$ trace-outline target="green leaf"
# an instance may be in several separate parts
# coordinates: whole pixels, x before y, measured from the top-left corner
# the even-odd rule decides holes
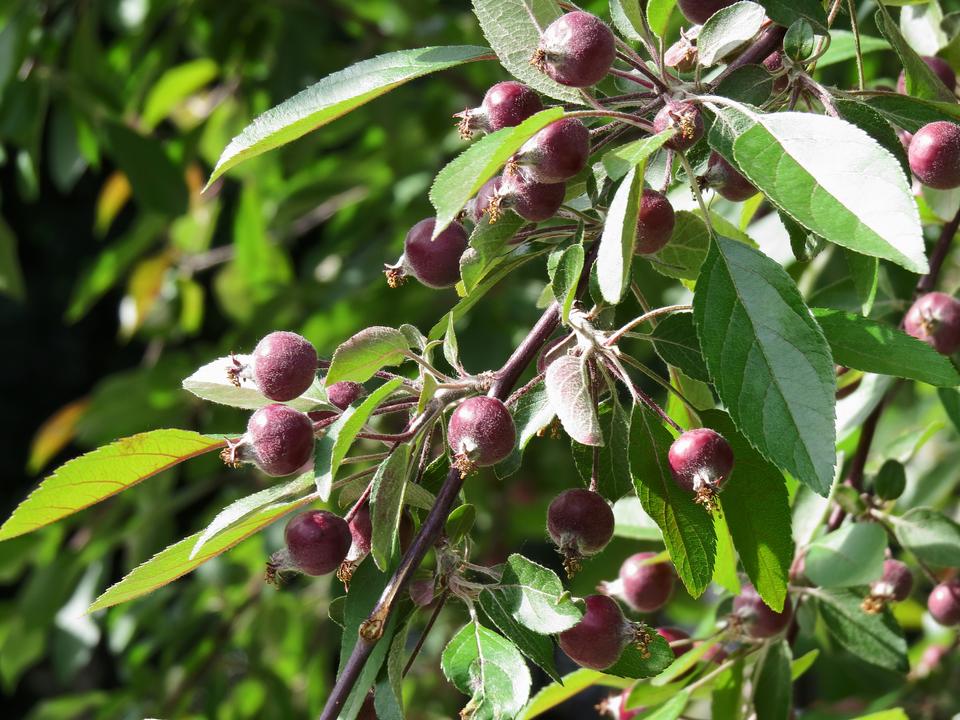
[[[50,524],[114,495],[148,478],[189,459],[224,446],[223,440],[185,430],[171,429],[158,429],[122,439],[69,461],[44,480],[15,510],[0,529],[0,541],[28,533]]]
[[[633,486],[629,465],[629,432],[630,416],[616,396],[612,395],[609,399],[602,402],[598,410],[598,420],[604,432],[605,444],[600,448],[589,447],[575,442],[571,443],[571,451],[578,473],[586,485],[590,482],[593,474],[593,464],[595,452],[597,459],[597,490],[603,497],[614,502],[629,494],[636,500],[632,492]],[[659,531],[654,526],[655,537],[659,539]]]
[[[957,431],[960,432],[960,389],[952,388],[954,389],[939,388],[938,395],[945,412]]]
[[[717,678],[711,698],[711,715],[714,720],[741,720],[743,677],[743,658],[738,658],[731,667]]]
[[[585,358],[563,355],[551,362],[546,371],[545,384],[552,411],[558,416],[565,431],[579,444],[591,446],[603,446],[604,440],[597,414],[597,407],[591,391],[591,379]]]
[[[862,129],[895,157],[899,163],[906,177],[912,177],[906,151],[897,134],[880,112],[866,103],[842,99],[837,99],[835,105],[842,118]]]
[[[18,300],[23,300],[25,296],[24,282],[17,251],[17,240],[7,223],[0,219],[0,292]]]
[[[377,326],[362,330],[340,345],[335,351],[325,381],[327,387],[337,382],[344,381],[364,382],[374,376],[381,368],[400,364],[405,358],[409,348],[409,342],[402,332],[393,328]]]
[[[370,554],[380,571],[386,571],[394,553],[399,547],[399,538],[398,531],[403,508],[407,474],[411,448],[410,444],[401,444],[395,448],[389,457],[382,462],[373,478],[370,499],[370,513],[372,529]]]
[[[566,248],[562,253],[551,279],[554,297],[560,305],[561,311],[561,319],[564,324],[568,323],[569,314],[576,296],[576,292],[584,262],[584,250],[582,245],[575,244]]]
[[[768,17],[776,24],[788,27],[797,20],[806,19],[822,27],[826,27],[827,19],[822,3],[818,0],[757,0],[766,9]]]
[[[682,690],[662,705],[651,712],[643,714],[644,720],[677,720],[683,713],[690,699],[690,690]]]
[[[718,641],[709,639],[697,643],[675,658],[668,667],[651,681],[652,686],[662,687],[679,678],[698,663],[708,651],[716,647]]]
[[[697,215],[688,211],[678,211],[675,216],[675,224],[670,242],[656,254],[644,256],[651,264],[654,270],[665,276],[683,280],[696,280],[710,247],[710,234],[702,219]]]
[[[657,354],[668,364],[678,368],[692,379],[708,382],[709,378],[698,340],[693,320],[693,314],[689,312],[678,312],[670,315],[660,321],[651,334]]]
[[[757,720],[789,720],[792,701],[791,650],[786,641],[781,640],[769,646],[763,660],[754,694],[754,706]]]
[[[917,507],[910,510],[901,517],[890,516],[897,539],[903,546],[923,561],[940,567],[960,567],[960,526],[942,513],[931,508]]]
[[[721,80],[715,89],[715,94],[747,104],[761,106],[771,95],[774,81],[770,73],[760,65],[747,64],[738,68]]]
[[[723,513],[712,513],[717,541],[717,553],[712,581],[735,595],[739,595],[742,588],[738,574],[738,562],[732,538],[726,518]]]
[[[460,269],[464,295],[469,295],[492,270],[505,261],[514,248],[508,244],[525,222],[520,216],[513,212],[504,213],[495,223],[489,223],[489,215],[485,215],[475,226],[470,236],[469,247],[460,258]]]
[[[616,663],[603,671],[609,675],[638,679],[657,676],[667,668],[674,660],[675,656],[665,639],[656,632],[651,630],[652,638],[646,649],[646,653],[642,653],[635,645],[631,644],[627,646]]]
[[[103,127],[111,155],[129,180],[135,197],[145,210],[173,217],[181,215],[187,210],[188,194],[183,172],[169,157],[163,145],[156,139],[144,136],[119,123],[107,122]]]
[[[170,68],[163,73],[150,90],[146,98],[140,120],[142,127],[149,132],[168,116],[181,102],[216,78],[219,71],[216,62],[208,58],[199,58]]]
[[[781,473],[758,454],[736,430],[728,415],[720,411],[711,410],[702,413],[701,417],[706,426],[713,428],[725,437],[733,450],[735,461],[732,473],[718,497],[735,545],[745,571],[765,603],[778,612],[782,610],[787,591],[789,570],[794,554],[794,545],[791,532],[791,514],[788,493]],[[756,512],[757,507],[762,507],[764,512]]]
[[[676,0],[647,0],[646,12],[649,26],[654,33],[660,38],[664,38],[668,32],[671,16],[676,6]]]
[[[843,256],[850,271],[850,275],[859,300],[861,305],[861,312],[865,317],[871,312],[877,293],[879,277],[879,260],[874,257],[869,257],[843,248]]]
[[[811,543],[805,555],[804,574],[817,586],[827,588],[861,586],[879,579],[883,573],[884,552],[887,546],[887,537],[882,527],[876,523],[862,522],[843,526]]]
[[[469,200],[474,197],[484,184],[499,171],[511,156],[529,139],[544,127],[562,118],[564,114],[562,108],[554,107],[537,113],[516,126],[504,128],[485,136],[473,144],[450,162],[438,173],[430,190],[430,200],[437,212],[433,235],[434,238],[454,221]]]
[[[476,510],[474,505],[470,504],[463,504],[453,510],[447,518],[445,525],[445,533],[451,546],[457,546],[462,540],[468,536],[474,525],[476,517]]]
[[[643,170],[641,166],[632,168],[624,177],[613,198],[605,221],[596,262],[598,280],[603,299],[612,304],[618,303],[629,285],[631,263],[633,258],[641,199],[643,192]]]
[[[721,237],[714,243],[701,271],[694,296],[694,315],[703,353],[717,391],[738,428],[761,454],[824,496],[828,492],[833,478],[834,455],[835,383],[834,367],[829,347],[791,278],[770,258],[743,244]]]
[[[540,32],[563,14],[555,0],[473,0],[473,9],[485,37],[490,44],[504,68],[515,77],[539,92],[562,102],[583,104],[583,99],[576,89],[560,85],[529,63],[539,44]]]
[[[686,681],[684,680],[664,685],[656,685],[652,683],[635,683],[626,698],[625,707],[631,710],[638,710],[662,704],[682,692]]]
[[[493,592],[498,596],[500,604],[519,622],[534,631],[543,634],[557,634],[574,626],[582,618],[582,613],[565,590],[561,581],[554,572],[516,553],[509,556],[503,567],[500,581]]]
[[[829,631],[841,646],[868,663],[904,674],[910,669],[906,654],[907,647],[900,628],[887,608],[877,614],[866,613],[861,607],[862,597],[849,590],[827,590],[813,589],[810,593],[817,598],[820,612]]]
[[[362,105],[415,78],[465,63],[490,58],[490,52],[487,48],[472,46],[452,46],[448,47],[431,47],[393,52],[363,61],[328,76],[259,116],[231,141],[219,158],[207,186],[230,169],[245,160],[290,142],[344,115]]]
[[[630,448],[630,466],[636,492],[647,514],[656,521],[663,534],[664,542],[681,580],[690,594],[697,597],[704,592],[712,577],[716,551],[716,539],[712,520],[705,509],[694,502],[693,497],[679,488],[673,479],[666,460],[672,438],[669,433],[650,412],[635,406],[631,421]]]
[[[775,205],[815,233],[832,242],[864,254],[889,260],[915,273],[926,273],[928,269],[919,216],[908,180],[896,159],[861,129],[841,119],[807,113],[787,112],[764,114],[740,106],[719,108],[710,135],[710,144],[743,172]]]
[[[791,666],[791,680],[795,681],[804,675],[812,666],[819,656],[820,652],[817,648],[809,651],[800,657],[792,661]]]
[[[586,689],[595,685],[602,685],[620,688],[627,688],[628,682],[618,678],[614,678],[601,672],[585,669],[579,669],[564,676],[560,682],[555,682],[545,687],[534,696],[518,716],[518,720],[531,720],[552,709]]]
[[[704,67],[710,67],[724,59],[728,55],[749,41],[759,30],[766,15],[764,8],[753,2],[742,1],[723,7],[716,12],[704,23],[696,41],[698,62]]]
[[[88,608],[87,612],[101,610],[145,595],[187,574],[209,560],[229,550],[245,539],[287,514],[313,501],[315,496],[309,496],[292,501],[270,505],[253,513],[206,542],[200,553],[191,558],[191,554],[201,533],[196,533],[167,548],[133,570],[118,582],[109,588]]]
[[[904,38],[897,25],[890,16],[883,4],[879,3],[875,18],[878,28],[899,56],[904,68],[905,76],[906,94],[922,99],[956,103],[952,88],[946,88],[942,82]]]
[[[273,402],[261,393],[252,378],[238,377],[239,387],[235,384],[229,371],[236,368],[237,364],[248,366],[252,359],[252,355],[235,354],[221,357],[202,366],[182,381],[182,388],[207,401],[237,408],[255,410]],[[319,381],[315,379],[311,387],[299,397],[284,403],[298,410],[306,412],[322,406],[333,410]]]
[[[859,370],[915,380],[942,387],[953,387],[960,384],[960,376],[952,362],[925,343],[892,326],[883,324],[861,316],[832,309],[816,308],[811,310],[829,342],[835,363]]]
[[[518,448],[521,452],[527,445],[543,428],[547,427],[555,416],[544,383],[539,383],[519,399],[513,409],[513,414],[518,436]]]
[[[477,720],[507,720],[516,716],[528,700],[531,683],[530,673],[522,656],[515,646],[501,636],[472,621],[459,631],[450,641],[444,650],[441,659],[441,666],[445,676],[459,690],[472,698],[467,706],[473,713],[469,716]]]
[[[620,179],[626,175],[634,168],[648,159],[651,155],[662,147],[668,140],[672,138],[676,131],[671,128],[649,137],[642,138],[620,146],[604,154],[602,158],[602,163],[609,177],[615,181]]]
[[[633,42],[642,42],[644,36],[643,34],[644,22],[639,0],[610,0],[609,7],[614,26],[624,37]]]
[[[830,29],[830,44],[826,51],[817,61],[817,67],[822,68],[848,61],[856,57],[855,35],[850,31],[839,29]],[[889,49],[889,44],[883,39],[865,35],[861,33],[860,38],[861,53],[865,55],[872,52]]]
[[[891,92],[885,94],[873,96],[867,100],[867,104],[877,110],[895,125],[909,132],[914,133],[924,125],[931,122],[943,120],[956,123],[960,118],[960,104],[918,98]]]

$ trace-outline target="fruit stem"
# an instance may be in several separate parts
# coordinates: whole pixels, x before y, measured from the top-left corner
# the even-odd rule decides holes
[[[655,86],[661,93],[669,90],[668,86],[651,71],[641,59],[632,57],[627,52],[617,50],[617,57],[625,62],[647,78],[653,85],[653,86],[631,74],[627,74],[632,80],[646,87],[651,87]]]

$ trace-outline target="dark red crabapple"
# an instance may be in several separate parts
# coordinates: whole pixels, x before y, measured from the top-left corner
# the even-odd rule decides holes
[[[883,566],[883,574],[881,580],[873,583],[870,590],[875,594],[885,594],[895,601],[901,602],[907,599],[912,591],[914,580],[912,573],[907,565],[895,559],[886,559]]]
[[[747,635],[755,639],[763,639],[775,636],[784,631],[790,624],[793,614],[791,601],[788,595],[785,600],[783,611],[778,613],[767,606],[763,601],[752,584],[747,584],[742,587],[741,594],[733,599],[733,615],[739,628]]]
[[[659,133],[669,128],[674,128],[677,132],[665,145],[670,148],[679,151],[684,151],[690,148],[700,140],[704,133],[704,125],[701,110],[692,103],[684,101],[668,101],[666,105],[654,116],[653,127],[655,133]]]
[[[658,252],[669,243],[675,226],[675,213],[671,204],[663,194],[650,189],[645,189],[642,196],[637,221],[634,252],[638,254],[652,254]]]
[[[936,189],[950,189],[960,186],[960,125],[945,121],[935,121],[920,128],[912,137],[908,152],[909,165],[912,172],[923,184]]]
[[[656,632],[667,641],[667,644],[690,639],[689,634],[678,628],[666,627],[657,628]],[[680,646],[671,648],[675,658],[679,657],[687,652],[691,649],[692,645],[688,643]]]
[[[448,443],[455,457],[455,463],[465,475],[475,467],[484,467],[493,465],[505,459],[513,450],[516,440],[516,431],[513,419],[505,404],[496,398],[484,396],[476,396],[463,401],[452,413],[448,425]]]
[[[411,275],[424,285],[433,288],[443,288],[455,285],[460,277],[460,258],[468,245],[468,236],[465,229],[457,222],[452,222],[435,239],[431,239],[435,226],[435,218],[427,218],[415,224],[406,235],[403,255],[397,264],[386,267],[386,274],[391,288],[400,284],[406,275]]]
[[[265,473],[272,476],[285,476],[293,473],[305,465],[312,459],[315,440],[313,424],[307,415],[283,404],[271,404],[257,410],[249,419],[246,434],[234,441],[230,441],[220,455],[227,464],[236,465],[242,462],[253,462]]]
[[[269,399],[281,402],[292,400],[298,397],[309,388],[316,376],[317,368],[317,353],[312,344],[303,337],[293,332],[277,331],[267,335],[259,341],[251,357],[252,373],[253,379],[261,393]]]
[[[547,532],[564,558],[564,566],[571,578],[580,568],[580,560],[600,552],[609,542],[613,535],[615,522],[613,512],[606,500],[596,492],[581,488],[573,488],[563,492],[550,503],[547,514]]]
[[[375,700],[374,691],[370,690],[365,698],[360,710],[356,717],[356,720],[378,720],[378,719],[375,709]]]
[[[616,54],[614,34],[607,25],[596,16],[582,11],[575,11],[563,15],[548,26],[542,34],[538,48],[531,62],[543,72],[560,84],[572,87],[587,87],[596,84],[608,74]]]
[[[487,182],[478,193],[470,210],[477,223],[484,214],[489,214],[491,224],[501,217],[504,210],[511,209],[528,222],[541,222],[554,216],[564,201],[566,189],[565,183],[541,183],[529,180],[518,173],[509,173],[506,178],[496,177]]]
[[[538,94],[528,86],[514,81],[506,81],[495,84],[488,89],[480,106],[454,115],[461,118],[458,128],[463,139],[471,137],[474,132],[479,131],[487,133],[518,125],[526,119],[543,109],[543,104]]]
[[[922,58],[925,63],[951,92],[955,91],[956,81],[956,74],[950,65],[944,60],[935,56],[924,56]],[[902,70],[898,78],[896,89],[899,94],[907,94],[906,87],[906,75]]]
[[[717,665],[722,665],[729,655],[722,644],[718,643],[708,649],[703,655],[701,659],[704,662],[711,662]],[[694,645],[695,648],[700,645],[702,641],[697,641]]]
[[[904,329],[910,335],[930,345],[942,354],[951,355],[960,349],[960,300],[941,292],[930,292],[918,298],[911,307],[904,319]]]
[[[527,141],[508,163],[508,172],[514,172],[518,167],[529,180],[544,183],[560,183],[577,175],[586,165],[590,150],[590,138],[589,131],[581,121],[575,118],[564,118],[548,125]]]
[[[346,557],[351,543],[351,534],[348,525],[344,519],[328,511],[311,510],[298,514],[287,525],[285,531],[285,539],[290,559],[295,566],[306,574],[316,576],[327,574],[337,569]]]
[[[593,595],[585,598],[586,609],[582,618],[577,625],[559,634],[558,638],[561,649],[575,662],[582,667],[598,670],[602,670],[614,664],[631,641],[633,634],[633,629],[614,600],[604,595]]]
[[[732,449],[722,435],[708,428],[700,428],[685,432],[672,443],[668,455],[668,461],[675,482],[682,488],[694,494],[698,502],[710,507],[715,503],[715,496],[721,489],[733,468],[734,460]]]
[[[352,540],[350,556],[362,557],[370,551],[372,535],[372,524],[369,503],[364,503],[354,514],[349,523]],[[405,549],[412,539],[414,532],[413,522],[407,513],[403,513],[400,518],[398,533],[401,550]]]
[[[931,592],[928,598],[928,610],[931,616],[940,624],[946,626],[952,626],[960,624],[960,581],[956,579],[939,583]]]
[[[735,168],[721,155],[713,151],[709,155],[707,172],[699,178],[702,185],[711,188],[727,200],[734,202],[738,202],[748,199],[757,193],[757,189]]]
[[[681,12],[687,20],[696,24],[703,24],[717,11],[732,4],[736,0],[678,0],[677,4]]]
[[[327,389],[327,398],[332,405],[342,410],[349,406],[364,394],[364,388],[362,384],[348,381],[342,381],[330,385]]]
[[[649,562],[657,554],[650,552],[642,552],[630,556],[622,564],[619,571],[619,596],[635,611],[648,613],[654,612],[664,606],[672,595],[674,584],[673,572],[668,562]]]
[[[789,79],[786,73],[782,73],[784,65],[784,56],[782,51],[776,50],[765,58],[762,63],[765,69],[772,74],[777,75],[772,84],[772,93],[779,94],[785,91],[789,84]]]

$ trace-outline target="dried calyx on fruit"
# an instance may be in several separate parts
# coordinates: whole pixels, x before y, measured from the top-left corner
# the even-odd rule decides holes
[[[526,119],[543,109],[543,104],[538,94],[528,86],[514,81],[506,81],[495,84],[488,89],[479,107],[465,110],[454,116],[460,118],[458,126],[461,138],[468,139],[476,132],[490,133],[504,128],[518,125]]]
[[[939,583],[930,593],[927,604],[930,615],[940,624],[946,626],[960,625],[960,580],[955,579]]]
[[[286,331],[276,331],[267,335],[259,341],[250,358],[249,365],[242,364],[235,356],[227,372],[229,379],[239,388],[241,379],[252,379],[258,390],[266,397],[279,403],[296,399],[308,389],[316,377],[318,357],[314,346],[303,337],[295,333]]]
[[[478,223],[484,214],[488,215],[491,223],[497,222],[505,210],[510,209],[529,222],[541,222],[552,218],[564,202],[566,187],[565,183],[541,183],[529,180],[519,173],[508,173],[506,178],[496,177],[487,182],[480,190],[467,210]]]
[[[672,594],[674,586],[674,575],[669,563],[657,560],[657,553],[643,552],[629,556],[621,565],[617,580],[600,584],[600,588],[604,593],[620,598],[635,611],[648,613],[657,611],[667,603]]]
[[[715,13],[719,10],[732,4],[736,0],[677,0],[677,4],[684,17],[691,22],[702,25]]]
[[[700,428],[685,432],[674,441],[669,450],[668,461],[675,482],[682,488],[694,494],[697,502],[712,510],[716,504],[716,497],[733,469],[734,459],[732,450],[722,435],[708,428]]]
[[[637,220],[634,253],[643,255],[656,253],[665,247],[670,241],[675,225],[675,213],[673,207],[664,195],[651,189],[645,189],[642,196]]]
[[[925,56],[921,58],[925,63],[948,89],[953,92],[956,86],[956,74],[950,65],[944,60],[935,56]],[[906,73],[901,71],[897,83],[897,92],[903,94],[907,94],[906,85]]]
[[[601,81],[609,72],[616,54],[615,38],[609,27],[594,15],[581,11],[574,11],[561,16],[545,29],[530,63],[562,85],[573,87],[589,87]]]
[[[328,511],[311,510],[300,513],[290,520],[285,529],[286,549],[272,555],[267,564],[267,580],[275,583],[280,573],[287,571],[297,571],[314,576],[324,575],[332,572],[340,566],[346,556],[351,544],[351,534],[347,522],[342,518]]]
[[[635,644],[644,655],[648,654],[647,647],[653,638],[652,632],[645,624],[629,622],[624,616],[616,601],[606,595],[593,595],[585,598],[585,613],[577,625],[561,633],[558,638],[561,649],[575,662],[582,667],[598,670],[606,669],[615,663],[629,644]]]
[[[698,57],[696,45],[696,33],[686,31],[681,29],[680,38],[668,48],[664,55],[664,64],[681,73],[691,72],[696,66]]]
[[[359,564],[370,552],[372,540],[372,523],[369,502],[364,501],[354,512],[348,523],[351,536],[351,542],[348,552],[337,570],[337,577],[345,584],[349,584],[353,574]],[[398,536],[401,552],[405,550],[414,536],[414,525],[409,515],[405,512],[401,515],[398,530]]]
[[[526,179],[542,183],[560,183],[577,175],[586,165],[590,150],[590,132],[578,118],[564,118],[548,125],[523,144],[519,150],[507,164],[506,174],[521,172]]]
[[[908,151],[910,169],[920,182],[932,188],[944,190],[960,187],[960,125],[945,121],[935,121],[920,128],[911,138]]]
[[[425,286],[438,289],[454,286],[460,278],[460,259],[468,245],[468,235],[462,225],[454,221],[434,238],[435,218],[427,218],[414,225],[407,234],[404,243],[404,252],[397,264],[385,266],[385,272],[390,288],[399,286],[407,275],[411,275]]]
[[[722,156],[712,150],[708,160],[707,171],[697,179],[701,188],[708,187],[714,190],[724,198],[733,202],[738,202],[748,199],[757,193],[757,189],[735,168]]]
[[[654,117],[653,129],[656,134],[668,129],[674,129],[676,133],[665,145],[673,150],[684,151],[690,148],[700,140],[704,133],[704,125],[701,111],[695,104],[685,101],[674,101],[670,100]]]
[[[883,566],[882,578],[871,583],[869,593],[860,606],[865,611],[873,614],[881,612],[888,602],[901,602],[907,599],[912,591],[914,579],[910,570],[903,562],[893,559],[885,559]]]
[[[227,445],[221,452],[221,457],[225,463],[235,467],[244,462],[252,462],[268,475],[283,476],[291,474],[302,468],[312,460],[315,440],[313,424],[307,415],[288,406],[280,404],[271,404],[257,410],[249,419],[246,433],[239,438],[227,441]]]
[[[569,578],[573,576],[580,570],[582,559],[600,552],[609,542],[613,535],[615,523],[613,512],[606,500],[596,492],[581,488],[575,488],[564,491],[551,502],[547,514],[547,531],[563,557],[563,564]]]
[[[904,329],[910,335],[930,345],[939,352],[946,355],[951,355],[960,349],[960,300],[941,292],[930,292],[918,298],[911,307],[904,319]]]
[[[448,443],[454,457],[454,466],[458,468],[462,475],[467,475],[475,468],[493,465],[505,459],[512,452],[516,442],[516,430],[512,416],[503,402],[495,398],[484,396],[475,396],[464,401],[452,412],[448,426]]]
[[[793,614],[792,605],[789,595],[785,598],[783,610],[778,613],[765,604],[753,585],[747,584],[742,587],[740,595],[734,598],[731,624],[741,633],[754,639],[763,639],[775,636],[786,630],[792,620]]]

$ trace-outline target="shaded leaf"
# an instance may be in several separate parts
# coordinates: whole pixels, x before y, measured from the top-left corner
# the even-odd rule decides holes
[[[668,364],[678,368],[691,378],[707,382],[709,378],[696,333],[692,312],[678,312],[663,318],[656,326],[651,334],[658,355]]]
[[[817,598],[821,616],[832,636],[848,651],[871,664],[905,674],[910,669],[906,654],[907,647],[900,628],[887,608],[877,614],[866,613],[861,607],[862,597],[849,590],[825,590],[815,589],[810,592]]]
[[[370,552],[378,568],[383,571],[387,570],[392,556],[399,547],[399,526],[403,509],[407,475],[411,449],[410,444],[401,444],[395,448],[389,457],[382,462],[373,478],[370,499],[370,516],[372,525],[371,546]]]
[[[588,367],[581,358],[564,355],[551,362],[547,369],[545,383],[547,392],[553,412],[559,417],[565,431],[576,441],[584,445],[595,446],[602,446],[604,442],[597,414],[596,402],[591,391],[591,380]]]
[[[757,720],[789,720],[792,702],[791,655],[790,646],[783,639],[769,646],[763,659],[754,694],[754,706]]]
[[[884,552],[887,546],[887,537],[882,527],[876,523],[862,522],[847,525],[827,534],[810,544],[805,554],[804,573],[816,586],[827,588],[865,585],[880,578],[883,573]]]
[[[923,561],[941,567],[960,567],[960,525],[942,513],[931,508],[917,507],[909,510],[902,517],[890,516],[898,542]]]

